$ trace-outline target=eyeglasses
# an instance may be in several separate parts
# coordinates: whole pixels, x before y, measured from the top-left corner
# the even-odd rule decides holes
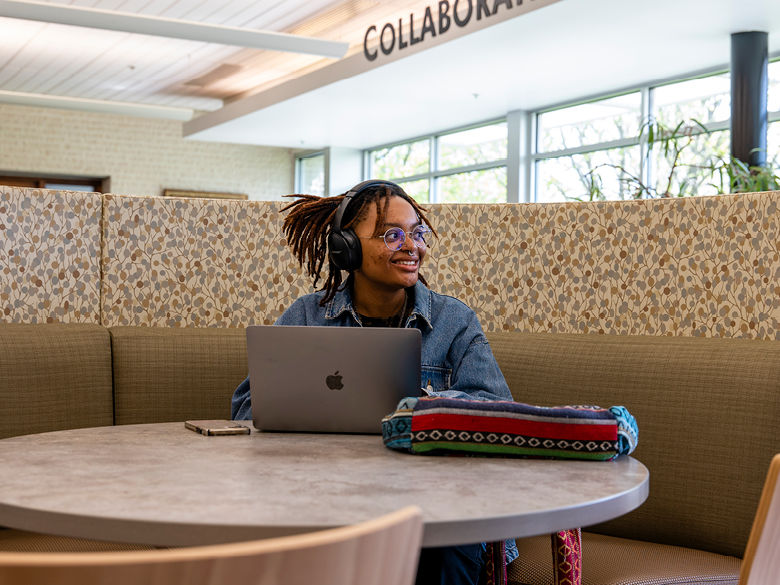
[[[376,238],[383,238],[387,248],[393,251],[399,251],[404,245],[407,234],[411,237],[412,241],[417,248],[427,248],[431,246],[432,242],[432,231],[428,228],[424,226],[418,226],[409,233],[398,227],[389,228],[383,235],[371,237]]]

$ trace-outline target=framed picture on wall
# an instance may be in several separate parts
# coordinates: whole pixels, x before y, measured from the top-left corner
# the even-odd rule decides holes
[[[219,192],[197,191],[170,189],[163,189],[163,196],[168,197],[204,198],[213,199],[229,199],[248,200],[248,194],[244,194]]]

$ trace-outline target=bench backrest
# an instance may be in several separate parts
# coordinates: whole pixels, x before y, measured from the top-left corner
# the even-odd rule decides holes
[[[529,332],[691,336],[780,340],[780,253],[780,192],[654,200],[537,204],[430,205],[429,216],[440,236],[422,268],[434,290],[460,298],[476,311],[486,331],[515,330]],[[243,327],[252,323],[272,323],[296,297],[311,291],[311,283],[291,255],[282,231],[282,202],[210,200],[73,193],[0,187],[0,319],[7,322],[95,322],[106,326]]]

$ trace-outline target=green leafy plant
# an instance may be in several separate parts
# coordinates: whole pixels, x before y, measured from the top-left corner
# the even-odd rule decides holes
[[[731,158],[727,160],[721,159],[715,160],[710,168],[712,177],[718,181],[711,183],[720,193],[736,193],[780,190],[780,177],[771,165],[757,166],[750,166],[736,158]]]
[[[771,164],[760,166],[750,166],[726,154],[715,152],[710,153],[698,164],[685,162],[689,150],[695,147],[697,138],[707,135],[707,128],[697,120],[683,121],[672,128],[652,119],[642,124],[640,131],[640,141],[646,142],[645,167],[655,160],[664,160],[667,170],[652,183],[621,165],[607,163],[596,166],[587,173],[584,180],[586,191],[585,196],[570,198],[581,201],[590,201],[612,199],[604,189],[601,171],[606,167],[616,170],[621,187],[617,195],[618,199],[647,199],[694,196],[701,185],[710,186],[719,193],[729,193],[780,190],[780,177]]]

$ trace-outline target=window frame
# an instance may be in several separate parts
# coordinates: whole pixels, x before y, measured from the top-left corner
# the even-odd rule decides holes
[[[92,189],[71,189],[77,191],[106,193],[110,192],[110,177],[91,177],[71,175],[61,175],[39,174],[21,173],[5,171],[0,171],[0,184],[10,186],[44,189],[51,189],[52,187],[47,185],[57,185],[56,190],[67,190],[59,186],[88,187]]]

